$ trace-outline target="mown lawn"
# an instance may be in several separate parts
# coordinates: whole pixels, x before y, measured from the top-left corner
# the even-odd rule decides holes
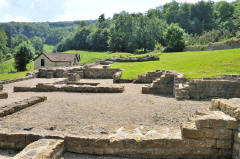
[[[212,77],[220,75],[229,74],[240,74],[240,49],[231,49],[233,50],[228,50],[206,51],[193,52],[171,53],[160,53],[156,54],[160,57],[160,61],[147,62],[137,63],[117,63],[112,66],[112,68],[120,68],[124,69],[122,78],[131,79],[135,79],[140,74],[145,74],[150,71],[161,70],[171,70],[180,72],[185,74],[187,78],[193,78]]]

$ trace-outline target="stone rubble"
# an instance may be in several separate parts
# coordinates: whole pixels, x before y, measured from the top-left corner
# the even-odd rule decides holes
[[[34,142],[29,145],[25,148],[18,154],[13,158],[15,159],[60,159],[61,156],[63,151],[64,151],[64,142],[63,140],[51,139],[41,139],[39,140]]]

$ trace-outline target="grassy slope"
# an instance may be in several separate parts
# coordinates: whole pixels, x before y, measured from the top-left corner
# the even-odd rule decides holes
[[[134,79],[140,74],[145,74],[150,71],[161,70],[172,70],[180,72],[185,74],[189,78],[194,78],[211,77],[219,75],[228,74],[240,74],[240,49],[234,49],[230,50],[204,51],[194,52],[172,53],[164,53],[158,54],[160,57],[160,61],[149,62],[137,63],[118,63],[113,65],[112,68],[120,68],[125,69],[124,73],[122,78]]]
[[[27,69],[28,71],[26,72],[17,72],[16,74],[16,69],[14,67],[14,59],[13,59],[6,61],[2,63],[0,63],[0,80],[8,79],[12,79],[25,76],[27,72],[30,71],[34,70],[33,69],[33,62],[31,62],[31,63],[27,65]],[[13,72],[14,73],[9,73],[9,72]]]

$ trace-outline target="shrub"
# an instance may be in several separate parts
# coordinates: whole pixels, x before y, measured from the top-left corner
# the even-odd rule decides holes
[[[165,36],[165,39],[167,46],[165,50],[166,52],[170,52],[181,51],[185,48],[185,44],[183,38],[184,33],[183,29],[179,27],[179,26],[175,24],[171,24],[167,29]]]

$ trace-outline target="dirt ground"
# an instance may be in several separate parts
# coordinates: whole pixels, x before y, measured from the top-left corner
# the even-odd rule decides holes
[[[125,92],[117,94],[104,94],[70,93],[59,92],[39,93],[30,92],[26,93],[13,93],[13,86],[34,86],[38,83],[50,83],[56,80],[40,79],[34,79],[30,80],[4,85],[4,91],[9,93],[9,99],[0,100],[0,106],[7,104],[33,96],[47,96],[48,100],[45,102],[28,108],[14,114],[8,116],[0,120],[0,127],[20,130],[39,131],[44,130],[57,131],[84,135],[107,134],[114,133],[122,127],[133,130],[140,127],[147,131],[154,130],[160,130],[164,127],[178,128],[181,123],[187,121],[188,117],[191,117],[198,109],[205,110],[210,106],[210,101],[177,101],[172,97],[167,97],[155,95],[148,95],[140,93],[143,85],[131,84],[119,84],[125,86]],[[84,82],[98,82],[106,84],[113,84],[111,80],[81,80]]]
[[[129,158],[118,157],[110,156],[99,156],[87,155],[72,153],[66,152],[68,153],[65,153],[63,154],[61,159],[131,159]]]

